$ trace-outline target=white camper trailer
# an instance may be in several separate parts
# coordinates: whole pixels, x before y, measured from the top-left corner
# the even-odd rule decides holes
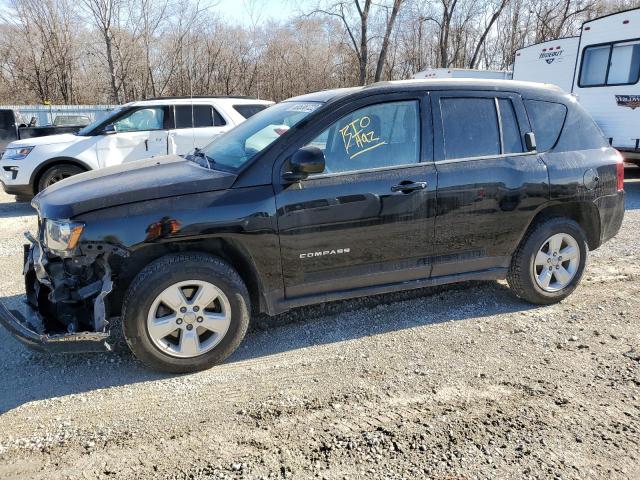
[[[412,78],[415,79],[446,78],[468,78],[491,79],[512,79],[511,72],[507,71],[491,70],[461,69],[462,68],[431,68],[415,73]]]
[[[558,86],[569,93],[572,87],[580,36],[557,39],[532,45],[516,51],[513,67],[513,80],[524,80],[543,83],[550,83]]]
[[[580,36],[560,39],[533,45],[517,51],[514,61],[513,79],[555,84],[574,94],[582,105],[592,116],[612,145],[623,153],[627,161],[640,162],[640,9],[637,8],[587,21],[582,25]]]
[[[572,91],[601,128],[612,145],[621,151],[628,160],[640,161],[640,8],[591,20],[583,23]]]

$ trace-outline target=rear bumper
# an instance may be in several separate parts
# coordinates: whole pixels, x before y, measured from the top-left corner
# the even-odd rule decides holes
[[[597,199],[596,204],[599,212],[600,220],[601,234],[600,243],[602,244],[615,236],[620,229],[623,221],[625,209],[625,191],[620,191],[613,195],[608,195]]]

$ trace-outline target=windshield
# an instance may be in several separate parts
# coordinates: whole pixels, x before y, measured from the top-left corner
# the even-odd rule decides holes
[[[323,104],[318,102],[284,102],[270,107],[256,114],[227,133],[218,137],[200,151],[208,160],[225,169],[237,170],[252,158],[311,113]]]
[[[86,126],[78,131],[75,135],[82,136],[86,136],[90,134],[92,130],[101,124],[108,121],[112,119],[117,115],[118,115],[123,111],[124,107],[118,107],[111,111],[107,115],[96,120],[90,123]]]

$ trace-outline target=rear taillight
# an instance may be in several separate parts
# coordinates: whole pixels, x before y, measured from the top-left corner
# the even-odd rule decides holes
[[[624,188],[624,158],[620,152],[617,152],[616,175],[617,173],[617,190],[621,192]]]

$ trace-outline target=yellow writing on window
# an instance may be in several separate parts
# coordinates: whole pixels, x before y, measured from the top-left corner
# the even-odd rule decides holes
[[[340,129],[345,150],[351,160],[361,154],[379,147],[387,143],[379,138],[379,133],[375,132],[374,128],[371,124],[371,118],[368,116],[363,116],[352,121],[344,127]]]

